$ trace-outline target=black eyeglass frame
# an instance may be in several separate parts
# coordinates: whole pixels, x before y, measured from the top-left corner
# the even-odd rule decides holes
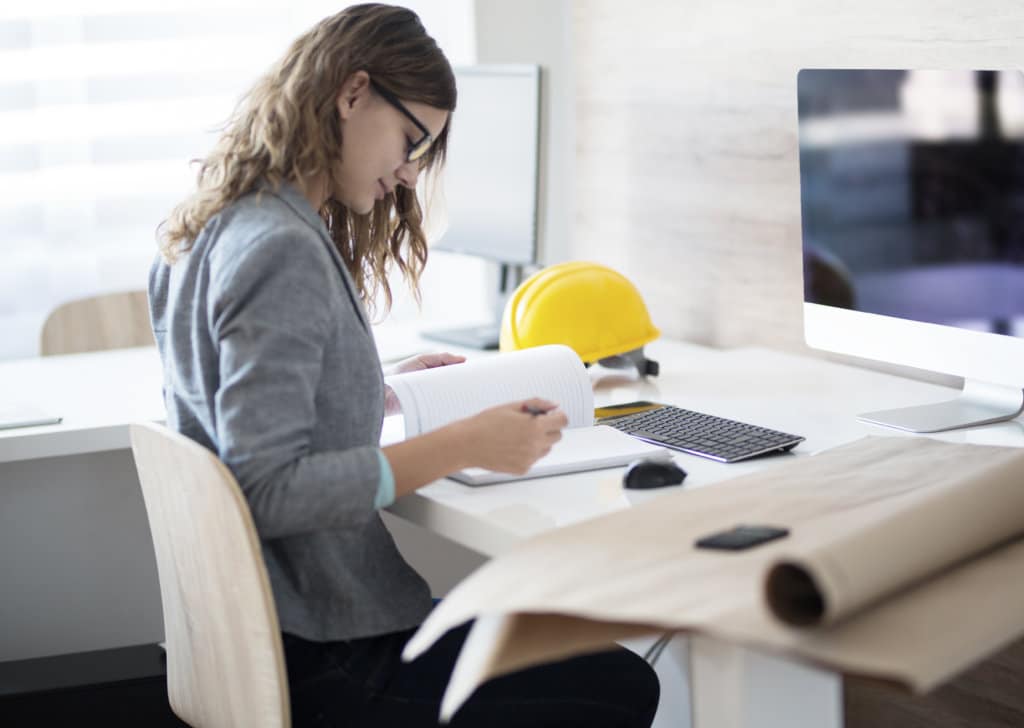
[[[424,134],[418,141],[410,144],[407,154],[407,161],[412,162],[421,159],[430,148],[434,141],[434,137],[427,128],[394,94],[370,78],[370,84],[374,91],[414,123],[417,129]]]

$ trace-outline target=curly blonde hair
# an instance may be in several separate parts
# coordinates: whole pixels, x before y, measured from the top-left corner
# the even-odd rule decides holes
[[[196,190],[174,208],[157,230],[161,253],[170,265],[191,248],[203,226],[230,203],[267,182],[277,189],[283,181],[295,182],[319,174],[332,175],[332,164],[341,158],[341,127],[335,99],[345,80],[355,71],[366,71],[375,82],[400,98],[450,111],[455,109],[456,91],[452,68],[415,13],[405,8],[378,4],[355,5],[323,20],[293,43],[285,55],[241,100],[212,152],[199,162]],[[419,278],[427,259],[427,243],[423,228],[423,212],[414,190],[398,186],[366,215],[354,214],[338,201],[329,198],[319,212],[367,307],[373,309],[378,292],[383,292],[385,311],[391,307],[392,294],[386,273],[395,264],[418,299]],[[443,164],[447,145],[448,123],[420,163],[424,170]]]

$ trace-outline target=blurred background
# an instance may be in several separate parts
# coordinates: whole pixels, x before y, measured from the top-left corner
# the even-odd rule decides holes
[[[0,252],[0,359],[37,355],[40,330],[47,313],[62,302],[99,293],[141,288],[155,253],[155,227],[191,188],[196,168],[188,162],[205,154],[239,98],[302,31],[345,5],[321,0],[293,0],[287,3],[245,0],[40,0],[0,5]],[[476,61],[472,0],[407,0],[454,64],[463,65]],[[413,303],[400,296],[395,315],[414,316]],[[455,260],[449,266],[479,264]]]
[[[654,0],[638,5],[609,0],[408,0],[455,64],[536,63],[545,68],[541,229],[543,264],[583,258],[614,267],[637,285],[663,335],[720,347],[758,345],[810,354],[803,341],[803,278],[797,76],[801,68],[991,70],[1011,72],[1024,67],[1024,8],[1018,0],[981,0],[968,6],[957,0],[862,0],[856,3],[785,0],[769,4],[738,0]],[[0,6],[0,313],[0,358],[36,355],[44,313],[67,299],[138,286],[154,252],[154,228],[192,180],[188,160],[202,155],[237,98],[296,34],[345,3],[234,1],[41,0]],[[391,319],[428,327],[422,317],[465,318],[464,311],[489,309],[483,301],[497,288],[485,261],[437,252],[426,269],[422,315],[408,295],[399,295]],[[1022,96],[1012,77],[999,76],[999,100]],[[978,93],[976,79],[964,77],[950,97]],[[1007,136],[1015,134],[1011,105],[1001,107]],[[852,152],[844,160],[857,169],[871,160]],[[885,193],[869,183],[862,194]],[[927,83],[914,93],[932,93]]]

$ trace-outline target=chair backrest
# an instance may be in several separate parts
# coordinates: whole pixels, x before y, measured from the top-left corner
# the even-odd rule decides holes
[[[40,351],[43,356],[153,345],[154,341],[149,316],[146,291],[130,291],[102,295],[71,301],[60,305],[48,315],[41,332]]]
[[[147,423],[130,425],[131,441],[155,548],[164,617],[169,701],[176,715],[197,728],[289,728],[290,709],[282,643],[277,615],[258,539],[247,504],[231,472],[208,450],[189,439],[162,426]]]

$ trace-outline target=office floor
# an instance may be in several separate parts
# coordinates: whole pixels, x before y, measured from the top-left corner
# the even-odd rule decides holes
[[[0,726],[7,728],[29,728],[59,726],[95,726],[99,728],[179,728],[187,725],[172,714],[167,698],[162,652],[156,644],[22,661],[0,663]]]
[[[913,695],[880,681],[850,676],[844,678],[844,727],[852,728],[1021,728],[1024,724],[1024,637],[925,695]]]

